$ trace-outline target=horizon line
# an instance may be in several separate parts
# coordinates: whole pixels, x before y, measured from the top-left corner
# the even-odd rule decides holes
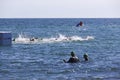
[[[25,17],[27,18],[21,17],[5,17],[1,18],[0,16],[0,19],[40,19],[40,18],[43,19],[51,19],[49,18],[53,19],[57,19],[56,18],[60,19],[64,18],[68,19],[66,18],[71,19],[86,19],[87,17],[82,18],[72,17],[71,18],[67,17],[38,17],[38,18],[36,17]],[[105,19],[110,18],[112,19],[112,18],[116,19],[120,18],[120,17],[98,17],[100,19],[101,19],[105,18],[103,19],[107,18]],[[89,18],[96,19],[98,18],[96,16],[95,18],[93,17],[88,17],[89,20]]]

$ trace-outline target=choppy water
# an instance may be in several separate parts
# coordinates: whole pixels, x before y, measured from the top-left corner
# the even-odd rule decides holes
[[[12,46],[0,46],[0,80],[120,80],[120,19],[71,19],[67,18],[69,19],[0,19],[0,31],[11,31],[14,39],[15,37],[15,41],[12,42]],[[75,63],[71,64],[69,63],[64,63],[63,60],[64,59],[68,60],[70,56],[70,51],[74,51],[81,61],[80,63]],[[89,55],[89,60],[88,62],[84,62],[82,57],[85,52]],[[75,27],[75,26],[79,21],[83,21],[85,26],[81,27]],[[31,38],[39,38],[35,40],[34,41],[30,41]]]

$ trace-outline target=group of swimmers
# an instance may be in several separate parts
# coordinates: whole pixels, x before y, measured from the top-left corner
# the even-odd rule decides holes
[[[72,50],[71,55],[71,56],[68,61],[64,60],[62,60],[66,63],[76,63],[81,61],[79,59]],[[89,55],[85,54],[83,55],[84,61],[88,61],[88,56]]]

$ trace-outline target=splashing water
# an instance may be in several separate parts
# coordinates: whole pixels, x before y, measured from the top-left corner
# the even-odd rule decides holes
[[[82,41],[91,40],[95,38],[92,36],[88,36],[84,38],[83,38],[79,36],[78,36],[74,35],[76,36],[71,36],[71,37],[60,34],[59,35],[58,37],[44,38],[37,38],[39,39],[32,38],[33,39],[31,42],[31,38],[28,37],[23,36],[25,35],[20,34],[19,33],[18,38],[15,39],[15,43],[19,43],[23,44],[27,43],[26,44],[34,43],[33,44],[48,43],[60,42],[64,42],[77,41]]]
[[[18,38],[15,39],[15,42],[18,43],[29,43],[30,41],[30,39],[26,37],[22,34],[20,34],[19,33]]]

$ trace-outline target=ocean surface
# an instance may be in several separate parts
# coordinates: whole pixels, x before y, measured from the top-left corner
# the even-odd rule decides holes
[[[115,18],[117,19],[111,18],[100,18],[102,19],[96,18],[38,18],[34,19],[30,18],[26,19],[9,19],[5,18],[7,19],[0,19],[0,31],[7,31],[12,33],[12,39],[16,39],[12,42],[12,46],[0,46],[0,80],[120,80],[120,18]],[[80,61],[79,63],[65,63],[64,64],[63,59],[68,60],[70,56],[70,54],[71,50],[72,51],[79,57]],[[83,53],[87,53],[89,57],[89,61],[85,62],[83,58]],[[76,27],[76,24],[80,22],[81,21],[85,24],[81,27]],[[35,39],[33,40],[30,39]]]

